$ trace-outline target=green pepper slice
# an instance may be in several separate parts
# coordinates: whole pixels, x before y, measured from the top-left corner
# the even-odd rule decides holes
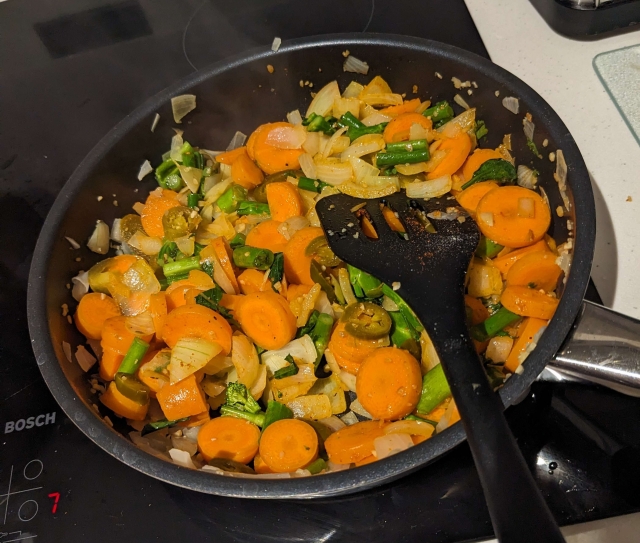
[[[297,178],[303,173],[298,170],[286,170],[284,171],[266,176],[263,182],[254,189],[252,193],[253,198],[258,202],[263,203],[267,203],[266,190],[267,185],[274,182],[283,182],[287,180],[287,177],[293,177]]]
[[[371,302],[358,302],[350,305],[345,310],[341,319],[345,324],[345,330],[354,337],[365,339],[378,339],[383,337],[389,333],[393,322],[385,309]]]
[[[150,389],[145,385],[136,377],[134,375],[118,372],[115,376],[114,380],[118,391],[129,399],[141,405],[146,405],[149,401],[149,393]]]
[[[326,237],[323,235],[312,240],[305,250],[305,255],[308,256],[314,257],[321,265],[329,267],[334,267],[338,265],[342,262],[333,252],[329,246]]]

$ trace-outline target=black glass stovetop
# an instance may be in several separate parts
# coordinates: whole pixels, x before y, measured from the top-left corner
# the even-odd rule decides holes
[[[462,0],[315,0],[144,0],[109,3],[98,0],[10,0],[0,5],[0,364],[0,543],[188,541],[249,542],[283,541],[312,542],[464,541],[488,538],[492,532],[479,481],[466,444],[426,468],[395,483],[360,494],[339,498],[301,502],[264,502],[206,496],[160,483],[119,463],[89,441],[60,410],[42,381],[30,348],[25,305],[28,269],[37,234],[57,193],[80,160],[110,128],[149,97],[195,69],[258,45],[269,45],[276,35],[284,39],[323,33],[372,31],[413,35],[447,42],[488,56]],[[508,415],[524,453],[558,521],[564,525],[640,511],[638,468],[633,465],[640,446],[640,401],[602,388],[540,382]]]

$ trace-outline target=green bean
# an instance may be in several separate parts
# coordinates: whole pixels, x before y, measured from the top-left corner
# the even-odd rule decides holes
[[[387,166],[393,166],[403,164],[410,164],[427,161],[429,160],[429,152],[427,148],[423,150],[420,150],[408,152],[381,152],[376,155],[376,167]]]
[[[136,372],[140,364],[143,357],[144,357],[150,346],[148,343],[137,337],[136,337],[127,351],[118,369],[118,373],[128,374],[132,374]]]
[[[400,142],[390,143],[386,144],[386,152],[408,152],[422,150],[427,149],[428,145],[426,139],[418,139],[416,140],[412,140]]]

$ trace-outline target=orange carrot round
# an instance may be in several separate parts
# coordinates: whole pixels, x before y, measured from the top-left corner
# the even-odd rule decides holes
[[[549,209],[540,195],[533,191],[519,186],[504,186],[489,191],[479,202],[476,211],[476,220],[480,229],[485,236],[499,244],[512,248],[518,248],[530,245],[542,239],[549,228],[551,217]]]
[[[362,405],[375,419],[384,420],[398,420],[409,414],[415,409],[421,393],[422,377],[419,362],[408,351],[392,347],[383,347],[376,350],[364,359],[358,371],[356,382],[357,397]]]
[[[529,254],[536,252],[545,252],[549,250],[547,243],[543,240],[540,240],[532,245],[511,251],[504,255],[496,257],[493,261],[493,265],[501,271],[503,277],[506,277],[511,267],[520,259]]]
[[[546,251],[544,252],[536,252],[526,255],[520,259],[512,266],[507,275],[506,280],[507,286],[528,286],[532,288],[548,291],[555,290],[559,278],[562,272],[561,268],[556,263],[556,254]]]
[[[432,124],[431,120],[418,113],[404,113],[391,120],[385,128],[383,136],[386,143],[390,143],[408,140],[411,126],[416,123],[429,131],[432,129]]]
[[[124,396],[117,388],[115,382],[111,382],[105,392],[100,397],[100,402],[110,409],[116,414],[122,417],[133,420],[140,421],[145,419],[148,410],[149,404],[140,404]]]
[[[325,448],[331,462],[339,464],[349,464],[355,462],[359,462],[370,456],[375,449],[374,443],[375,439],[384,435],[384,428],[386,424],[380,421],[364,421],[345,427],[330,435],[324,442]]]
[[[460,132],[455,137],[444,139],[438,149],[447,153],[445,157],[432,172],[427,175],[427,179],[435,179],[446,175],[450,175],[458,171],[471,151],[471,140],[469,136],[466,132]]]
[[[277,473],[287,473],[303,468],[315,460],[318,453],[318,438],[315,429],[304,421],[297,419],[281,419],[269,425],[264,431],[261,438],[259,447],[260,457],[271,470]]]
[[[102,379],[106,381],[112,381],[120,366],[124,357],[124,355],[110,349],[103,349],[103,353],[99,363],[99,374]]]
[[[125,355],[135,337],[139,337],[147,342],[151,340],[152,335],[137,336],[126,327],[126,316],[116,316],[105,320],[102,330],[102,334],[101,345],[104,350],[112,350],[121,355]]]
[[[486,161],[494,159],[505,159],[498,151],[491,149],[476,149],[466,160],[462,168],[462,174],[465,181],[469,181],[477,169]]]
[[[265,282],[265,272],[254,269],[245,269],[238,277],[238,282],[243,295],[264,291],[271,290],[271,281],[267,278]]]
[[[247,148],[246,146],[242,146],[235,149],[221,153],[215,157],[216,162],[227,165],[232,165],[236,159],[244,154],[246,154]]]
[[[198,383],[196,375],[192,374],[176,383],[163,386],[155,395],[167,420],[173,420],[201,414],[209,408],[205,398],[205,395]]]
[[[303,215],[302,199],[298,190],[292,183],[285,181],[283,182],[275,182],[271,183],[266,186],[266,194],[271,216],[273,220],[283,222],[292,217]]]
[[[103,326],[106,319],[120,315],[120,311],[117,305],[110,296],[100,293],[87,293],[82,298],[79,303],[78,307],[74,316],[74,321],[79,331],[88,338],[97,340],[101,339]]]
[[[477,183],[464,190],[456,195],[456,198],[459,204],[470,214],[475,214],[477,206],[482,197],[488,193],[491,190],[498,188],[498,184],[492,181],[486,181]]]
[[[260,431],[257,426],[245,420],[227,416],[223,416],[212,419],[201,427],[197,439],[198,449],[207,462],[215,458],[229,459],[244,464],[250,462],[257,453],[260,436]]]
[[[275,253],[283,252],[288,240],[276,229],[280,226],[281,222],[273,220],[267,220],[254,227],[248,234],[246,240],[246,245],[264,249],[268,249]]]
[[[283,251],[284,257],[284,269],[287,280],[291,283],[313,285],[314,281],[311,279],[310,268],[312,257],[305,254],[307,248],[311,241],[324,234],[323,230],[318,227],[306,227],[296,232],[287,243]]]
[[[328,348],[335,358],[339,366],[354,375],[357,374],[363,360],[377,349],[381,347],[381,341],[357,338],[345,331],[345,322],[339,321],[333,331],[328,346]]]
[[[162,331],[166,317],[168,312],[167,308],[166,293],[161,291],[161,292],[151,295],[149,303],[149,310],[152,318],[156,336],[158,338],[162,338]]]
[[[258,474],[274,473],[266,464],[257,453],[253,460],[254,471]]]
[[[268,350],[279,349],[285,345],[294,338],[297,330],[296,325],[296,319],[284,297],[272,291],[264,291],[246,295],[238,309],[234,312],[234,316],[241,326],[244,333],[248,336],[259,346]]]
[[[245,152],[239,156],[231,165],[231,176],[235,183],[249,190],[254,188],[261,184],[264,179],[264,175],[260,169],[249,157]]]
[[[378,111],[385,115],[392,117],[396,117],[402,114],[415,112],[415,111],[420,105],[422,101],[418,98],[414,98],[416,99],[406,100],[401,105],[389,106]]]
[[[232,330],[227,321],[218,313],[206,307],[195,304],[189,304],[177,308],[170,312],[165,321],[162,334],[163,339],[168,346],[172,348],[182,337],[196,337],[217,343],[222,347],[222,351],[225,355],[229,353],[231,349]]]
[[[181,205],[177,199],[177,195],[174,191],[164,190],[162,198],[152,194],[149,196],[141,213],[141,221],[145,232],[148,236],[162,238],[164,237],[164,229],[162,219],[165,213],[170,209]]]
[[[514,313],[522,316],[531,317],[548,320],[552,318],[559,303],[558,299],[538,290],[522,286],[507,286],[503,292],[500,300],[503,306]]]
[[[281,122],[276,122],[263,125],[256,130],[250,139],[247,146],[250,157],[256,160],[261,170],[268,174],[272,174],[289,169],[299,169],[299,157],[304,151],[301,149],[281,149],[267,143],[267,137],[272,129],[282,127],[291,127],[291,123]]]

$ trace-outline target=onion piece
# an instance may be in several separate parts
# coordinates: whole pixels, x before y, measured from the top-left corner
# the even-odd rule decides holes
[[[335,318],[335,313],[326,293],[326,292],[322,291],[317,298],[313,309],[317,310],[318,312],[327,314],[334,318]]]
[[[149,161],[145,160],[142,164],[139,170],[137,177],[137,178],[140,182],[143,178],[154,170]]]
[[[121,227],[121,218],[115,218],[112,224],[110,238],[114,241],[121,244],[124,240],[122,236]]]
[[[536,173],[531,169],[526,166],[521,164],[517,169],[517,184],[522,187],[532,190],[534,190],[536,187],[538,179]]]
[[[454,103],[455,102],[466,110],[469,110],[470,108],[469,104],[458,94],[456,94],[453,99],[454,99]]]
[[[79,243],[74,239],[70,237],[66,236],[65,237],[65,238],[69,243],[73,249],[78,249],[81,247]],[[115,219],[118,220],[119,222],[119,219]]]
[[[179,466],[188,468],[192,469],[196,469],[196,467],[192,460],[189,452],[179,449],[175,448],[171,448],[168,452],[174,464]]]
[[[333,107],[334,101],[337,97],[340,97],[340,90],[337,81],[332,81],[320,89],[313,99],[306,113],[306,117],[309,117],[313,113],[323,116],[323,117],[330,113]]]
[[[403,99],[400,94],[390,93],[369,93],[365,94],[361,94],[360,99],[366,104],[372,106],[387,106],[402,105]]]
[[[107,253],[109,249],[109,241],[110,239],[109,226],[101,220],[98,220],[94,229],[94,230],[87,243],[87,247],[93,252],[103,255]]]
[[[442,126],[437,129],[437,132],[441,134],[446,138],[451,138],[456,136],[460,132],[468,132],[474,128],[475,123],[476,109],[474,108],[470,108]]]
[[[172,137],[170,149],[169,156],[172,160],[178,161],[182,161],[182,156],[181,149],[184,142],[182,136],[183,132],[181,130],[175,129],[176,134]]]
[[[79,302],[85,294],[87,294],[89,290],[89,283],[88,272],[80,271],[76,276],[71,279],[73,285],[72,292],[72,296],[75,300]]]
[[[332,416],[327,418],[319,419],[318,422],[329,428],[333,433],[346,427],[346,423],[336,416],[332,415]]]
[[[200,185],[200,181],[202,177],[203,170],[193,167],[186,167],[181,164],[177,164],[180,174],[183,180],[189,189],[193,193],[197,193]]]
[[[431,158],[427,162],[425,166],[425,172],[430,172],[434,171],[437,167],[447,156],[447,152],[443,150],[437,149],[431,154]]]
[[[125,326],[127,330],[135,335],[149,335],[156,332],[152,316],[149,311],[145,311],[135,316],[129,316],[125,318]]]
[[[360,121],[366,126],[372,126],[386,122],[392,121],[392,117],[379,112],[369,114]]]
[[[284,237],[288,240],[298,231],[308,226],[309,226],[309,221],[306,217],[296,216],[290,218],[283,222],[278,226],[277,231]]]
[[[509,111],[517,115],[519,111],[519,101],[516,97],[508,96],[503,98],[502,103],[503,107],[504,107]]]
[[[190,236],[182,236],[174,240],[178,248],[184,255],[188,256],[192,256],[195,250],[194,238]]]
[[[338,275],[339,283],[341,288],[347,305],[349,305],[356,302],[357,300],[353,292],[348,273],[345,268],[340,268]]]
[[[353,172],[351,165],[348,163],[342,163],[337,159],[325,159],[316,162],[317,179],[334,186],[338,186],[352,178]]]
[[[71,347],[69,343],[63,340],[62,345],[63,352],[65,356],[69,363],[73,362],[72,356],[72,352]]]
[[[275,37],[272,43],[271,49],[273,50],[271,51],[277,52],[279,49],[282,43],[282,41],[280,37]]]
[[[411,420],[401,420],[389,424],[389,425],[384,428],[384,434],[398,434],[419,435],[429,437],[434,433],[434,426],[426,422]]]
[[[427,171],[427,162],[419,162],[412,164],[400,164],[396,165],[396,169],[400,174],[408,176],[415,175]]]
[[[395,301],[385,295],[384,297],[383,295],[382,306],[386,311],[399,311],[399,307],[397,305]]]
[[[456,405],[454,400],[452,399],[449,404],[444,414],[436,426],[436,433],[439,433],[451,426],[456,422],[460,420],[460,416]]]
[[[435,179],[410,183],[406,187],[406,195],[410,198],[433,198],[441,196],[449,192],[452,187],[452,179],[450,175],[446,175]]]
[[[294,360],[309,364],[315,364],[317,353],[313,341],[309,335],[305,334],[304,336],[293,340],[280,349],[267,351],[263,352],[261,356],[263,363],[270,369],[272,373],[289,364],[285,359],[288,355],[292,356]]]
[[[321,135],[319,132],[309,132],[305,141],[302,146],[306,153],[307,153],[312,157],[318,153],[320,149],[320,145]]]
[[[185,116],[196,108],[196,96],[191,94],[186,94],[173,97],[171,100],[172,111],[174,120],[179,125]]]
[[[325,159],[327,158],[334,153],[333,149],[338,139],[347,131],[348,127],[344,126],[335,132],[331,137],[325,147],[322,153]]]
[[[413,446],[413,442],[411,438],[408,434],[394,433],[379,437],[374,440],[375,454],[376,458],[380,460],[408,449]]]
[[[359,83],[355,81],[351,81],[347,86],[343,92],[341,97],[348,98],[357,97],[364,91],[364,86]]]
[[[278,149],[300,149],[307,137],[307,131],[300,125],[296,126],[291,126],[277,127],[270,130],[266,138],[266,143]]]
[[[502,363],[506,362],[508,356],[513,346],[514,340],[508,336],[492,337],[487,347],[485,355],[490,360],[496,363]]]
[[[523,130],[525,135],[528,140],[533,141],[535,126],[533,122],[527,117],[523,117]]]
[[[305,152],[299,156],[299,160],[300,166],[306,178],[317,179],[317,172],[316,165],[311,155],[311,154]]]
[[[300,125],[302,124],[303,120],[299,110],[297,109],[287,113],[287,119],[289,123],[295,126]]]
[[[160,115],[157,113],[156,113],[152,122],[151,129],[150,129],[152,133],[154,132],[158,124],[160,119]]]
[[[89,371],[98,360],[92,355],[87,350],[83,345],[79,345],[76,350],[75,354],[77,362],[85,373]]]
[[[223,269],[219,259],[215,253],[212,253],[211,258],[213,261],[213,278],[215,283],[227,294],[236,294],[235,289]]]
[[[231,359],[237,373],[239,382],[249,388],[250,388],[259,375],[260,369],[260,363],[258,355],[254,345],[244,334],[237,334],[232,337],[232,344]]]
[[[344,415],[340,417],[340,420],[346,424],[348,426],[355,424],[359,422],[359,420],[356,415],[353,411],[349,411]]]
[[[369,65],[365,62],[349,54],[343,65],[343,71],[357,73],[365,75],[369,72]]]
[[[247,135],[237,130],[236,132],[230,141],[228,145],[226,150],[229,151],[243,146],[247,138]]]
[[[352,157],[356,158],[382,150],[385,146],[385,142],[383,136],[379,134],[368,134],[360,137],[353,141],[349,147],[342,152],[340,157],[341,161],[346,162]]]
[[[211,187],[205,194],[204,199],[207,203],[212,203],[216,202],[229,187],[232,183],[232,178],[228,178],[221,181]]]
[[[355,157],[348,158],[349,164],[350,164],[354,174],[356,182],[362,182],[365,178],[370,177],[375,177],[379,175],[380,170],[374,166],[363,160]]]
[[[489,212],[483,212],[478,214],[478,219],[483,222],[489,226],[493,226],[494,224],[494,218],[493,213]]]
[[[518,198],[518,205],[517,216],[524,218],[535,218],[535,204],[533,198]]]
[[[373,417],[362,405],[357,398],[351,402],[350,407],[351,410],[358,415],[365,418],[372,419],[373,419]]]
[[[559,148],[556,153],[556,170],[554,174],[554,178],[558,184],[561,196],[566,209],[569,211],[571,208],[571,202],[568,197],[566,184],[568,172],[567,165],[565,160],[563,151]]]
[[[184,337],[179,339],[171,351],[171,359],[168,367],[170,378],[170,384],[176,383],[191,375],[206,366],[208,362],[222,351],[222,347],[217,343],[212,342],[199,338]]]
[[[351,182],[344,183],[338,187],[341,192],[357,198],[368,199],[378,198],[392,194],[399,191],[400,187],[399,179],[394,176],[368,176],[363,179],[362,183],[358,184]]]
[[[345,371],[346,370],[341,370],[338,375],[343,384],[352,392],[356,392],[356,376]]]
[[[429,133],[425,127],[417,123],[413,123],[410,128],[409,133],[409,140],[428,139],[429,137]]]
[[[162,248],[163,241],[160,238],[150,237],[143,233],[143,232],[138,229],[128,241],[128,245],[140,251],[146,255],[157,255]]]

